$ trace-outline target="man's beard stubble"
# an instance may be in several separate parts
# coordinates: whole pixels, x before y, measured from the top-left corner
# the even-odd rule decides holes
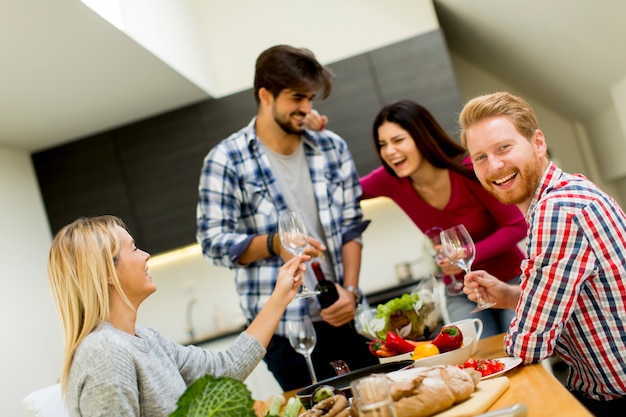
[[[304,131],[304,127],[298,127],[293,125],[291,121],[291,115],[289,115],[283,120],[277,112],[275,108],[273,110],[273,117],[275,122],[284,132],[288,134],[299,135]],[[306,114],[298,112],[296,115],[306,116]]]
[[[527,201],[532,198],[543,175],[545,168],[542,163],[540,158],[534,157],[517,173],[517,180],[521,180],[521,184],[514,189],[504,191],[500,190],[493,185],[491,181],[486,183],[482,182],[483,188],[500,202],[507,205],[513,204],[517,205]]]

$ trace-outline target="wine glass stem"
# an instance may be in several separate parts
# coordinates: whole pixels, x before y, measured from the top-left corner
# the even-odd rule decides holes
[[[306,283],[305,275],[303,275],[302,278],[301,292],[304,293],[308,293],[309,291],[309,290]],[[303,255],[304,251],[304,250],[300,251],[299,251],[296,256],[300,257]]]
[[[313,366],[313,365],[310,354],[305,354],[304,356],[308,367],[312,382],[312,384],[316,384],[318,382],[317,379]]]
[[[478,304],[481,304],[483,302],[479,292],[478,288],[475,288],[474,290],[476,297],[477,295],[477,300]],[[470,273],[471,272],[471,268],[469,266],[466,270],[465,268],[465,273],[466,275]]]

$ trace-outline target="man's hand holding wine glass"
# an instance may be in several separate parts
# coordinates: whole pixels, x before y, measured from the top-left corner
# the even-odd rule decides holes
[[[308,237],[308,243],[303,252],[303,255],[308,255],[311,259],[316,258],[320,258],[324,256],[324,252],[327,248],[319,240],[312,237]],[[285,262],[294,257],[294,255],[284,247],[285,246],[280,245],[280,250],[279,255]]]
[[[471,272],[471,266],[474,260],[476,252],[475,246],[471,236],[463,224],[461,224],[445,230],[440,233],[441,243],[447,257],[452,263],[461,268],[468,274]],[[477,289],[474,293],[476,297],[477,305],[475,309],[470,312],[473,313],[492,307],[497,304],[494,302],[487,302],[481,297],[480,293]]]
[[[480,297],[488,303],[495,303],[500,308],[504,308],[515,309],[521,293],[521,288],[516,285],[509,285],[486,272],[481,270],[469,272],[464,278],[464,292],[471,301],[478,302]]]

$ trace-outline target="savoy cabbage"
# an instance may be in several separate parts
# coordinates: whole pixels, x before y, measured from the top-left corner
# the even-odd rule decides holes
[[[169,417],[255,417],[253,406],[254,401],[249,390],[243,382],[237,380],[227,376],[217,377],[211,375],[207,375],[193,382],[180,397],[177,403],[177,408]]]

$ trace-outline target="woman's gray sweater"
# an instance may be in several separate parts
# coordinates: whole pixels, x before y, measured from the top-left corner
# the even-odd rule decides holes
[[[184,346],[150,328],[137,326],[136,337],[117,329],[106,322],[101,328],[92,332],[79,346],[75,354],[71,367],[66,398],[67,407],[71,416],[127,416],[166,417],[175,410],[178,399],[192,382],[208,373],[217,376],[229,376],[242,381],[251,373],[264,356],[265,350],[261,343],[245,332],[238,336],[233,345],[223,352],[216,352],[193,346]]]

